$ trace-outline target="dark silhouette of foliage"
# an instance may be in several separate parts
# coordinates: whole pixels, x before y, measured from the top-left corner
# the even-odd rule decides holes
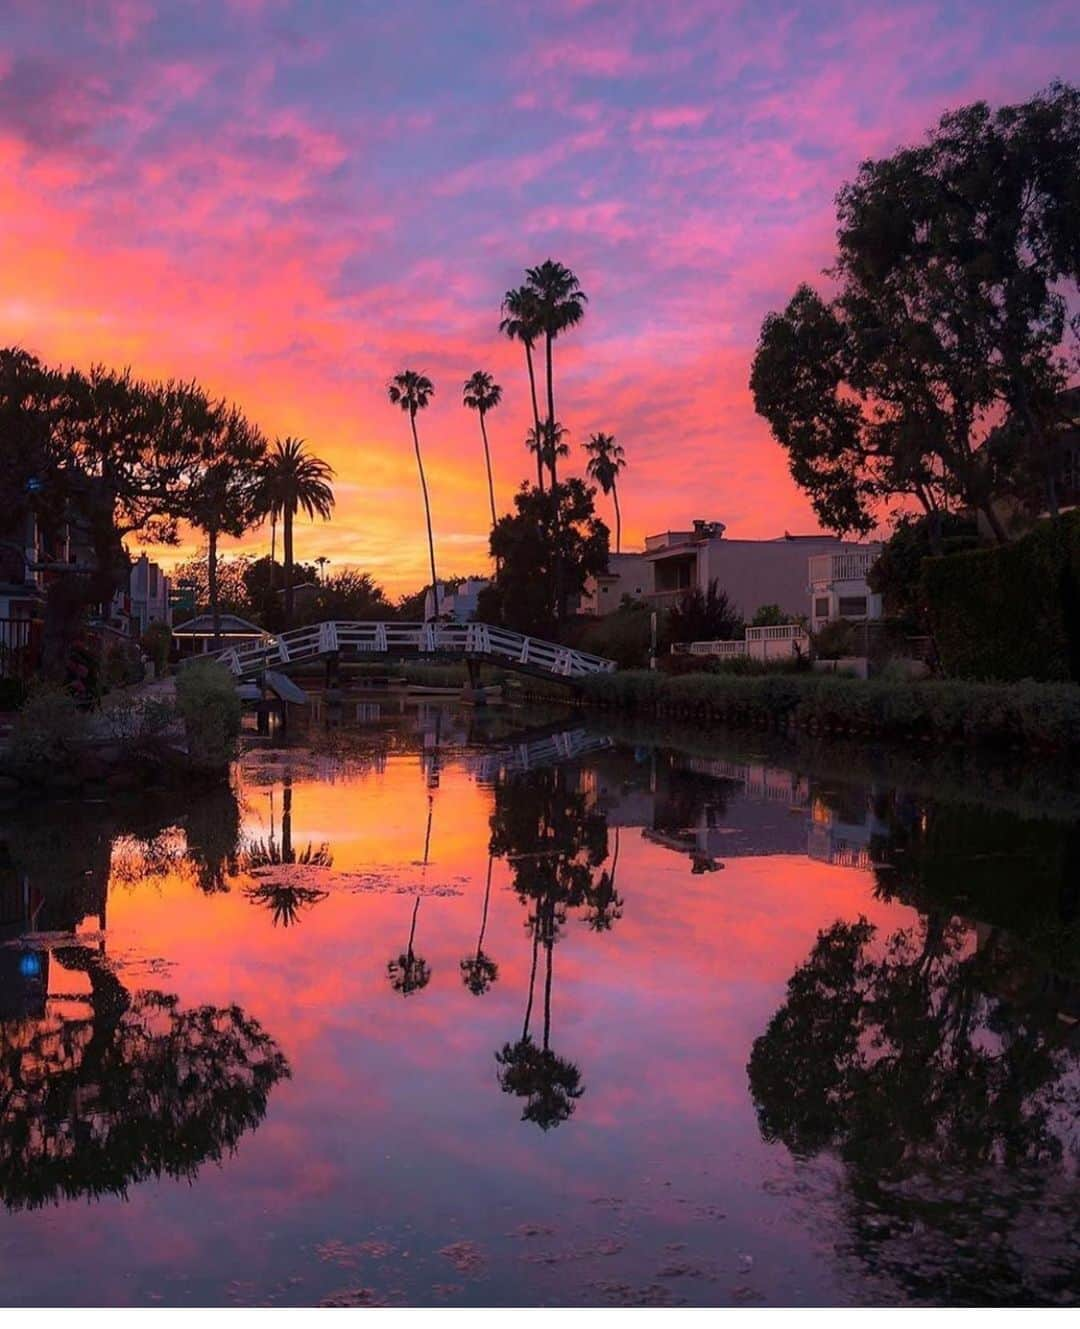
[[[712,580],[704,592],[699,586],[689,590],[667,611],[666,634],[669,641],[675,643],[685,643],[702,640],[731,640],[741,634],[742,616],[731,603],[726,592],[720,589],[717,580]]]
[[[316,516],[328,521],[333,509],[334,499],[331,483],[334,473],[327,463],[307,451],[303,440],[291,437],[275,441],[264,461],[260,477],[259,502],[262,511],[274,519],[281,519],[283,527],[284,578],[284,623],[286,628],[293,626],[295,571],[293,557],[293,526],[296,515],[302,510],[312,521]]]
[[[394,376],[388,387],[388,396],[391,403],[399,406],[409,417],[424,506],[428,541],[434,614],[435,619],[439,617],[439,594],[431,516],[430,502],[416,424],[417,413],[427,407],[434,392],[434,385],[428,377],[413,370],[405,370]]]
[[[479,418],[483,444],[490,505],[491,523],[493,528],[497,520],[491,459],[486,429],[486,414],[500,404],[502,397],[502,387],[494,381],[491,373],[477,369],[463,385],[463,403],[465,407],[476,411]]]
[[[864,165],[838,195],[838,256],[830,274],[839,292],[828,304],[806,284],[800,287],[783,313],[770,313],[763,326],[751,377],[755,404],[788,454],[792,475],[807,492],[823,524],[839,532],[871,530],[877,504],[894,495],[910,495],[931,518],[959,504],[981,512],[999,541],[1007,539],[997,502],[1023,489],[1022,467],[987,442],[1005,411],[1023,421],[1035,463],[1045,476],[1045,505],[1057,514],[1053,436],[1071,370],[1060,354],[1071,296],[1080,278],[1080,251],[1076,239],[1076,162],[1080,154],[1080,91],[1056,83],[1026,103],[996,109],[979,102],[946,114],[923,144]]]
[[[501,623],[532,635],[554,635],[560,618],[560,586],[567,595],[581,594],[588,578],[606,570],[609,532],[595,515],[591,491],[576,477],[546,492],[524,485],[515,497],[515,514],[502,516],[491,535],[491,552],[499,568],[491,585],[481,594],[477,617],[483,621]]]
[[[595,481],[604,494],[613,496],[616,522],[616,552],[621,552],[621,515],[617,484],[619,475],[626,466],[624,450],[612,434],[594,432],[583,447],[588,457],[586,472],[589,478]]]

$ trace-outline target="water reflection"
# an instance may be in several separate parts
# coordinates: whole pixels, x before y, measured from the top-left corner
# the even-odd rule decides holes
[[[463,983],[474,996],[481,996],[488,991],[498,976],[498,963],[483,951],[484,938],[487,927],[492,879],[493,857],[489,852],[480,928],[475,953],[464,957],[459,964]]]
[[[136,1183],[173,1176],[197,1183],[171,1196],[170,1222],[184,1220],[210,1305],[227,1279],[248,1279],[240,1298],[304,1301],[338,1293],[347,1268],[354,1297],[480,1302],[794,1301],[1075,1302],[1080,1091],[1080,832],[1055,803],[1042,818],[971,797],[942,801],[924,787],[733,752],[667,746],[639,733],[630,742],[550,718],[391,701],[281,746],[257,746],[239,767],[235,784],[187,807],[81,808],[59,837],[51,820],[20,814],[0,826],[0,1192],[12,1213],[45,1204],[81,1197],[126,1196],[137,1203],[96,1209],[111,1241],[133,1261],[167,1265],[165,1224],[152,1251]],[[0,1228],[0,1284],[29,1279],[25,1215]],[[240,1220],[228,1252],[195,1219],[232,1207]],[[18,1265],[4,1266],[5,1242],[22,1240]]]

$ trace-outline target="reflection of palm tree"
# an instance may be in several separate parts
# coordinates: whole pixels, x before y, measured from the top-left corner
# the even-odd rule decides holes
[[[546,1131],[568,1120],[584,1091],[579,1068],[572,1062],[556,1055],[550,1047],[553,952],[556,929],[554,901],[544,902],[533,921],[533,948],[528,1000],[521,1039],[513,1044],[507,1044],[496,1054],[502,1091],[526,1099],[521,1120],[534,1122]],[[546,958],[543,1042],[541,1048],[536,1046],[529,1031],[539,942],[542,931]]]
[[[0,1194],[9,1209],[32,1208],[82,1196],[125,1195],[130,1184],[160,1176],[193,1178],[204,1161],[219,1159],[262,1120],[271,1088],[289,1073],[287,1061],[272,1039],[237,1007],[219,1008],[207,1005],[184,1010],[175,997],[152,991],[129,993],[97,950],[71,945],[53,953],[63,968],[84,972],[90,983],[90,1016],[72,1016],[73,998],[40,1019],[0,1021]]]
[[[264,881],[245,889],[244,896],[251,902],[265,906],[271,912],[274,925],[290,926],[298,923],[303,912],[326,898],[328,894],[327,890],[299,885]]]
[[[420,898],[418,894],[414,900],[414,905],[407,949],[395,959],[390,961],[387,966],[388,976],[393,990],[407,996],[426,987],[431,977],[431,971],[426,961],[414,952],[414,942]]]
[[[275,837],[273,795],[270,795],[270,834],[267,840],[250,840],[240,858],[240,864],[248,873],[281,867],[326,868],[332,866],[333,857],[326,842],[316,848],[310,843],[297,854],[292,843],[292,778],[286,775],[283,786],[283,801],[280,845]],[[275,925],[289,926],[298,923],[302,913],[327,897],[326,890],[293,881],[269,877],[245,888],[244,895],[250,902],[266,907],[271,913]]]
[[[483,995],[497,978],[498,972],[497,963],[483,952],[483,943],[487,922],[492,873],[493,858],[489,854],[481,924],[475,956],[467,956],[461,960],[460,965],[463,984],[476,996]]]
[[[616,879],[620,842],[620,829],[617,825],[613,830],[614,847],[609,870],[602,871],[596,883],[586,889],[587,912],[585,916],[588,926],[595,932],[608,931],[622,915],[623,901],[616,890]]]

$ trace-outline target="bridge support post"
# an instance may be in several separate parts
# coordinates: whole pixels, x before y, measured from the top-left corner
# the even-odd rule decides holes
[[[466,656],[465,661],[467,676],[467,684],[462,693],[462,700],[467,703],[478,707],[487,706],[487,697],[481,680],[480,669],[480,661],[472,656]]]

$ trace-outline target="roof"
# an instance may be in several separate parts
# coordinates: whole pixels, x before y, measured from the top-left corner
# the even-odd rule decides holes
[[[266,632],[263,628],[236,615],[226,613],[219,616],[220,635],[264,636]],[[176,626],[172,630],[174,636],[195,636],[214,633],[214,623],[211,614],[203,614]]]

